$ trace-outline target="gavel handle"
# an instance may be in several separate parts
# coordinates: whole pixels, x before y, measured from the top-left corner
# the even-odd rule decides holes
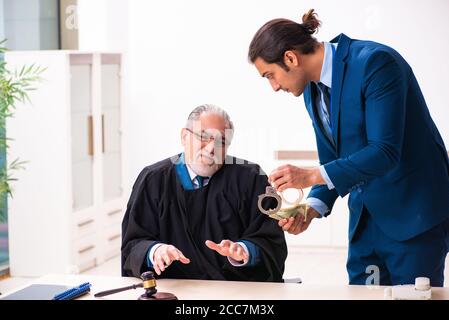
[[[119,288],[104,291],[94,294],[94,297],[101,297],[112,294],[127,290],[139,288],[143,287],[143,283],[138,283],[140,284],[135,284],[130,286]]]

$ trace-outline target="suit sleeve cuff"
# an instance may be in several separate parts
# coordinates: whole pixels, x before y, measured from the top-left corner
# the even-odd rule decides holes
[[[323,178],[325,181],[329,190],[331,190],[335,188],[334,184],[333,184],[328,175],[323,165],[319,166],[320,173]]]
[[[247,266],[249,261],[251,260],[250,252],[249,252],[248,248],[244,242],[235,242],[238,244],[242,247],[248,256],[248,258],[246,262],[244,261],[238,261],[230,257],[227,257],[229,262],[232,266],[237,267]]]
[[[316,198],[311,197],[306,200],[308,206],[313,208],[314,209],[320,214],[319,218],[324,217],[327,212],[328,214],[329,210],[329,209],[327,205],[321,200],[317,198]]]
[[[159,248],[162,245],[166,244],[164,243],[158,242],[150,247],[148,251],[147,258],[147,264],[148,268],[152,268],[154,264],[154,260],[153,259],[154,253],[158,247]]]

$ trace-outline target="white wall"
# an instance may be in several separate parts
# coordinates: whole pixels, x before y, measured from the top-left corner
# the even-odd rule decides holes
[[[125,50],[127,59],[127,104],[128,115],[125,124],[128,146],[126,171],[130,187],[142,167],[180,151],[179,132],[189,112],[196,106],[203,103],[213,103],[223,107],[229,112],[236,126],[236,136],[228,153],[260,163],[267,172],[275,167],[273,151],[279,149],[315,149],[315,141],[310,120],[306,113],[302,99],[283,93],[274,93],[266,80],[260,77],[253,66],[247,62],[247,49],[253,35],[262,24],[273,18],[282,17],[297,20],[310,8],[315,8],[323,24],[316,38],[327,41],[342,32],[353,38],[368,39],[388,44],[398,50],[408,61],[413,68],[426,98],[431,113],[448,147],[449,139],[448,109],[449,93],[447,52],[449,52],[449,0],[414,1],[400,0],[359,1],[355,0],[328,1],[322,0],[244,0],[213,1],[207,0],[183,0],[161,1],[135,0],[94,1],[80,0],[80,31],[85,30],[80,36],[80,48],[87,50]]]
[[[85,0],[78,0],[78,12],[79,38],[79,45],[80,49],[93,50],[120,51],[126,51],[128,44],[128,32],[129,26],[128,10],[129,4],[133,1],[123,0],[97,0],[93,1]]]
[[[315,143],[309,119],[304,111],[302,99],[283,93],[273,93],[266,80],[259,77],[255,69],[246,59],[248,45],[255,31],[270,18],[283,17],[297,20],[309,8],[315,8],[324,24],[317,36],[319,40],[329,40],[341,32],[355,38],[375,40],[393,46],[410,62],[421,85],[431,112],[445,140],[449,146],[449,126],[444,121],[448,115],[446,106],[449,99],[448,81],[449,65],[446,61],[446,54],[449,50],[449,21],[445,18],[449,9],[449,2],[445,0],[420,2],[381,0],[360,2],[355,0],[331,1],[320,0],[308,1],[280,0],[212,1],[204,0],[157,2],[142,0],[87,1],[80,0],[80,48],[87,50],[123,50],[127,52],[129,91],[129,139],[133,146],[130,151],[129,173],[135,176],[141,167],[180,150],[179,131],[189,111],[201,103],[214,103],[228,110],[237,127],[236,136],[229,152],[262,163],[270,170],[273,149],[315,149]]]

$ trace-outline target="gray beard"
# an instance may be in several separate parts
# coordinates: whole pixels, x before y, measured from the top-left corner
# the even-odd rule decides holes
[[[210,165],[207,165],[195,163],[190,163],[189,165],[194,172],[198,175],[206,177],[210,177],[216,172],[220,169],[221,165],[222,164],[218,164],[214,163]]]

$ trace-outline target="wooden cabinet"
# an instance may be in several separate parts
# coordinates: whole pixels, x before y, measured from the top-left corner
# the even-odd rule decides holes
[[[122,135],[121,120],[123,115],[121,66],[121,55],[117,53],[94,53],[70,51],[7,52],[5,59],[11,69],[24,65],[36,64],[47,69],[42,75],[43,80],[30,95],[31,104],[18,105],[14,118],[8,119],[7,126],[8,136],[12,138],[8,152],[8,162],[18,158],[26,162],[26,169],[13,173],[19,181],[13,182],[13,197],[9,202],[9,225],[10,273],[15,276],[38,276],[49,273],[76,273],[97,265],[120,253],[121,225],[125,203],[123,195]]]

